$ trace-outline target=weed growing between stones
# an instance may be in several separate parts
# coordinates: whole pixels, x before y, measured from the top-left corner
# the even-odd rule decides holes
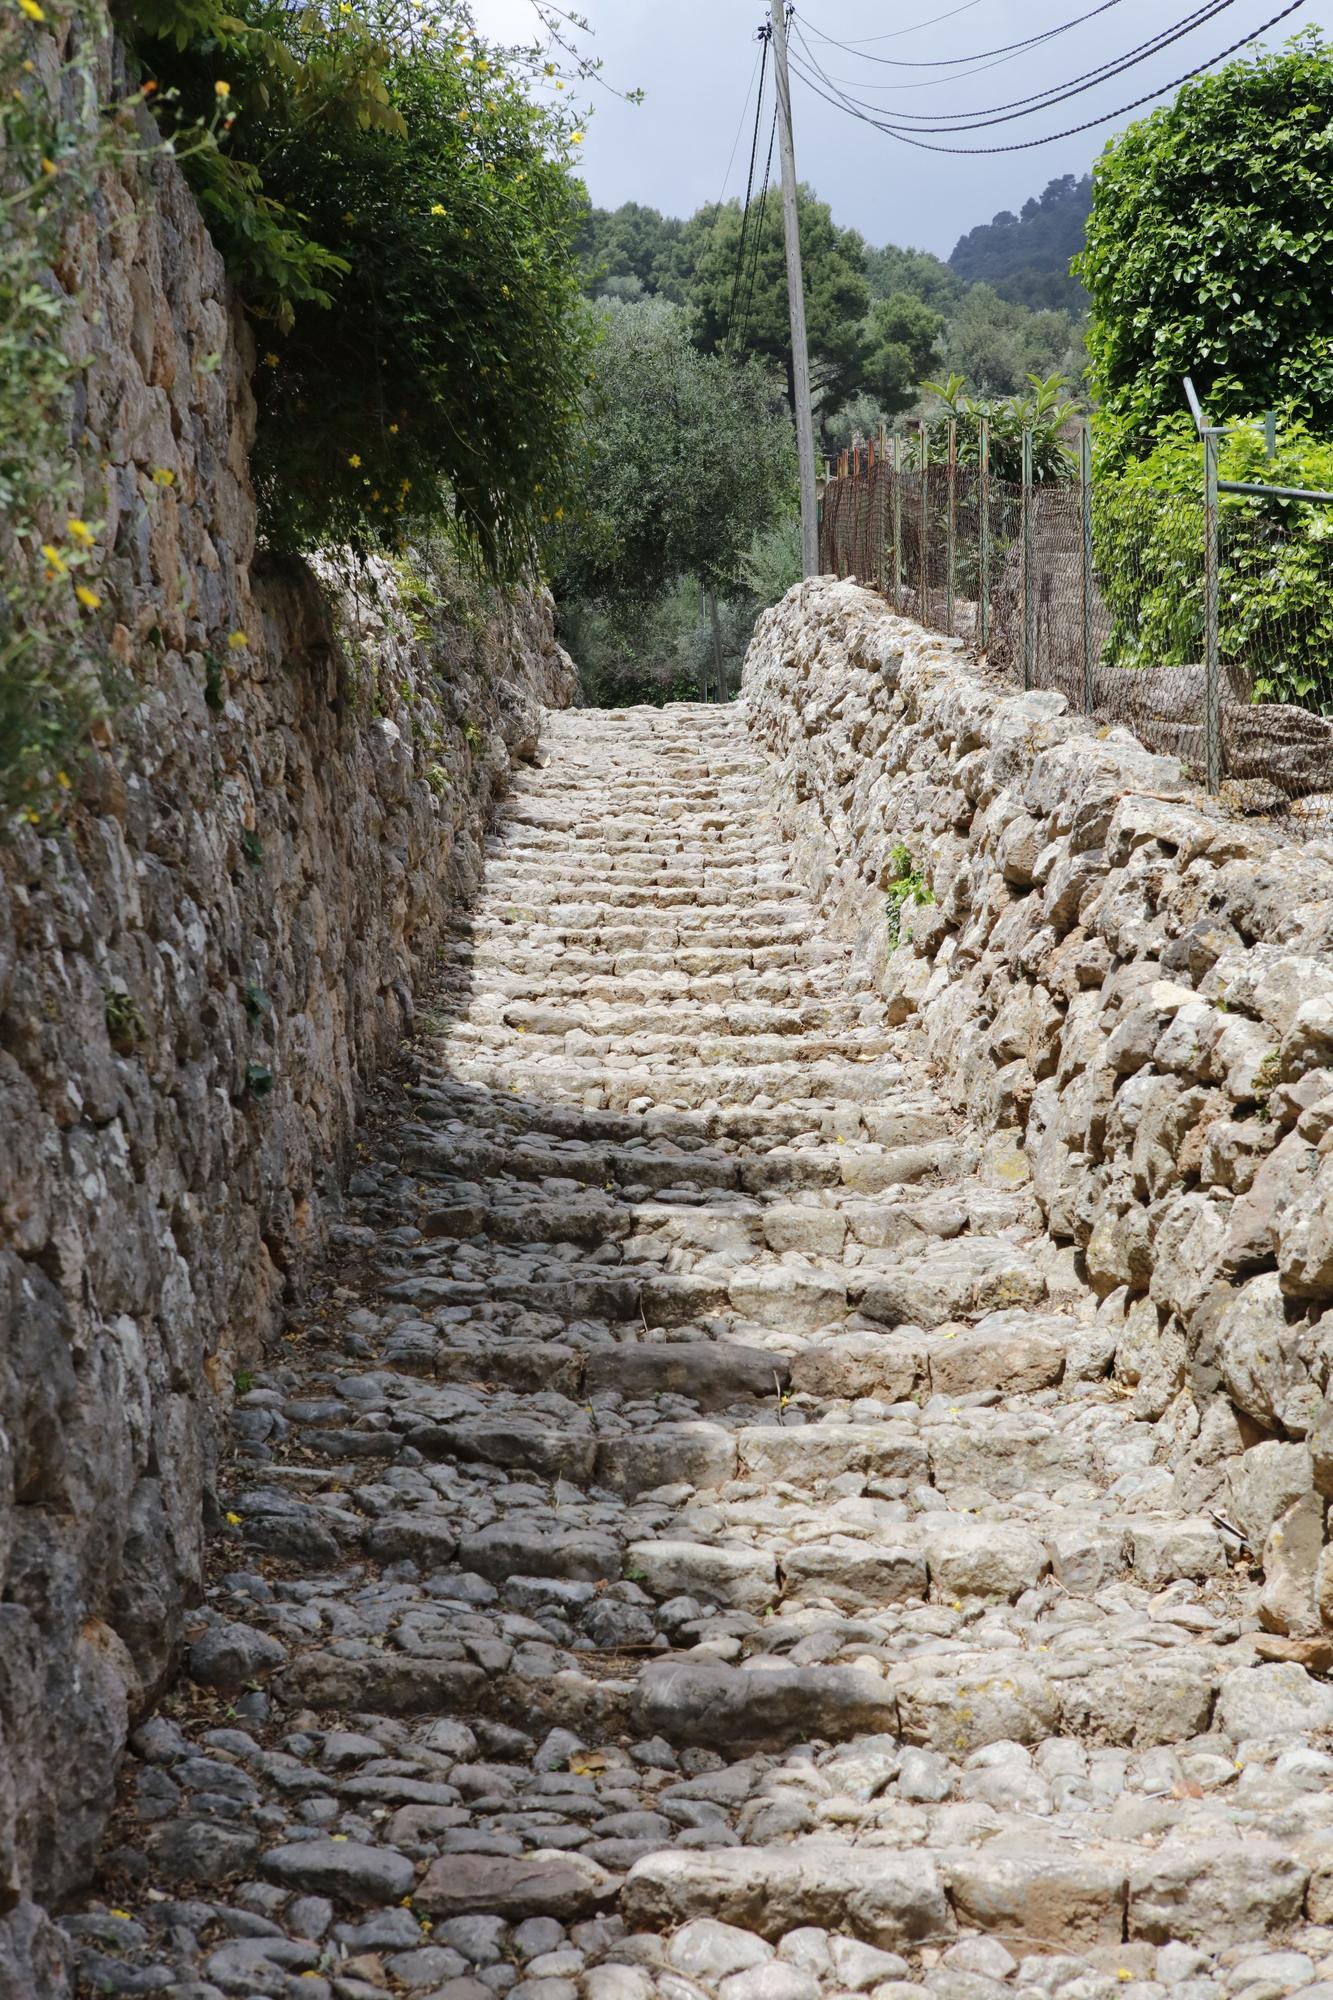
[[[889,884],[886,900],[886,922],[890,949],[896,949],[901,940],[902,913],[906,905],[928,906],[936,900],[906,846],[899,843],[890,851],[890,863],[894,872]]]

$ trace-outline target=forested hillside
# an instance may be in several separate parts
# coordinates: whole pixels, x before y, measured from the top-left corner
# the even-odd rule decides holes
[[[1082,249],[1092,198],[1091,174],[1078,178],[1070,174],[1051,180],[1040,197],[1028,199],[1017,215],[1007,210],[997,213],[989,224],[978,225],[960,238],[949,258],[949,269],[963,282],[988,284],[1006,301],[1037,310],[1063,309],[1077,314],[1086,310],[1086,293],[1070,269],[1070,261]]]
[[[1059,372],[1076,379],[1082,368],[1080,325],[1085,297],[1068,261],[1081,248],[1091,180],[1065,177],[1025,204],[1018,218],[1006,212],[964,236],[947,263],[926,251],[889,244],[875,246],[835,222],[827,205],[802,188],[801,215],[815,398],[826,449],[913,406],[922,380],[957,371],[981,395],[1010,395],[1024,390],[1027,376]],[[786,372],[789,361],[780,204],[773,195],[745,217],[738,202],[705,206],[685,221],[636,203],[585,211],[577,244],[590,295],[626,301],[658,295],[692,310],[698,341],[707,352],[726,345],[756,354]]]

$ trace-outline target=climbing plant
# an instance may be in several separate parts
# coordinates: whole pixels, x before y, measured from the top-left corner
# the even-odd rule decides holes
[[[495,577],[517,574],[559,503],[575,454],[575,418],[588,373],[590,343],[573,246],[583,195],[571,169],[583,136],[550,60],[552,96],[533,92],[534,52],[499,49],[479,38],[462,0],[443,0],[423,10],[405,0],[345,0],[329,8],[237,0],[235,14],[204,0],[127,0],[129,27],[170,133],[205,117],[221,92],[231,121],[218,146],[196,152],[186,168],[256,330],[258,419],[253,465],[266,539],[278,549],[399,542],[408,531],[452,519],[461,541]]]
[[[82,367],[70,340],[78,300],[53,279],[71,221],[91,206],[100,176],[114,167],[130,174],[160,147],[140,123],[141,93],[107,106],[100,101],[91,56],[104,23],[91,6],[57,7],[42,0],[19,0],[0,14],[0,575],[0,826],[47,823],[61,811],[89,725],[104,705],[107,651],[101,569],[106,552],[99,471],[87,462],[75,421],[75,393]]]

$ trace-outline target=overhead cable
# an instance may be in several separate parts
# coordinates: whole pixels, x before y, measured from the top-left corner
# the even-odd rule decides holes
[[[741,219],[741,228],[727,316],[727,336],[731,335],[735,325],[736,305],[745,267],[746,244],[762,115],[769,46],[769,36],[761,29],[759,39],[761,44],[759,82],[745,199]]]
[[[857,44],[844,42],[813,29],[809,30],[820,42],[858,56],[864,61],[895,68],[933,68],[957,66],[1023,51],[1055,38],[1122,3],[1122,0],[1101,0],[1101,4],[1086,13],[1019,41],[963,56],[927,61],[923,59],[906,59],[865,54]]]
[[[977,129],[987,125],[1008,122],[1072,98],[1136,66],[1231,8],[1236,0],[1202,0],[1193,12],[1141,43],[1086,72],[1024,98],[954,113],[928,113],[894,112],[888,122],[913,126],[925,131],[942,132]],[[872,113],[883,110],[838,88],[803,41],[802,45],[817,76],[848,106]]]
[[[1306,0],[1293,0],[1279,12],[1205,62],[1129,102],[1103,114],[1039,138],[986,146],[950,146],[933,142],[889,122],[857,109],[838,93],[824,90],[793,55],[790,59],[792,69],[815,94],[838,109],[917,149],[949,154],[988,155],[1032,149],[1082,133],[1119,118],[1150,103],[1202,75],[1257,40],[1304,5]]]

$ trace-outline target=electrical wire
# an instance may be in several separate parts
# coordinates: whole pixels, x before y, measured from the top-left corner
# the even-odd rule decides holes
[[[987,125],[1008,122],[1072,98],[1134,67],[1210,21],[1235,4],[1235,0],[1204,0],[1192,13],[1141,43],[1091,70],[1028,97],[993,106],[952,113],[894,113],[894,120],[925,131],[938,132],[978,129]],[[834,88],[847,107],[872,112],[882,109],[837,88],[804,42],[801,42],[819,79]]]
[[[982,0],[964,0],[962,4],[944,13],[883,35],[865,38],[859,43],[841,45],[851,48],[858,48],[872,44],[900,38],[939,24],[971,10],[977,5],[982,4]],[[820,35],[818,39],[827,40],[831,38]]]
[[[754,87],[755,77],[764,54],[762,43],[757,50],[748,85],[719,196],[714,206],[720,208],[724,199],[744,126],[751,93]]]
[[[778,121],[778,105],[775,101],[773,119],[771,125],[763,185],[759,203],[748,281],[737,349],[742,351],[747,340],[758,264],[763,238],[763,231]]]
[[[1036,139],[986,146],[950,146],[937,144],[855,109],[837,95],[829,95],[794,59],[791,66],[814,93],[835,107],[916,149],[959,155],[991,155],[1032,149],[1086,132],[1136,110],[1212,69],[1258,39],[1305,4],[1305,0],[1293,1],[1252,31],[1206,61],[1127,104],[1093,118]]]
[[[742,211],[740,236],[727,316],[727,333],[729,337],[735,325],[736,305],[745,266],[746,242],[762,118],[764,94],[769,48],[769,37],[761,31],[759,86],[755,109],[755,117],[744,206]]]
[[[1018,53],[1055,38],[1122,3],[1122,0],[1101,0],[1101,4],[1084,14],[1037,34],[1013,43],[955,58],[940,58],[933,61],[904,59],[863,54],[857,44],[840,41],[811,28],[811,32],[819,42],[862,57],[864,61],[895,68],[954,67],[992,57]]]

